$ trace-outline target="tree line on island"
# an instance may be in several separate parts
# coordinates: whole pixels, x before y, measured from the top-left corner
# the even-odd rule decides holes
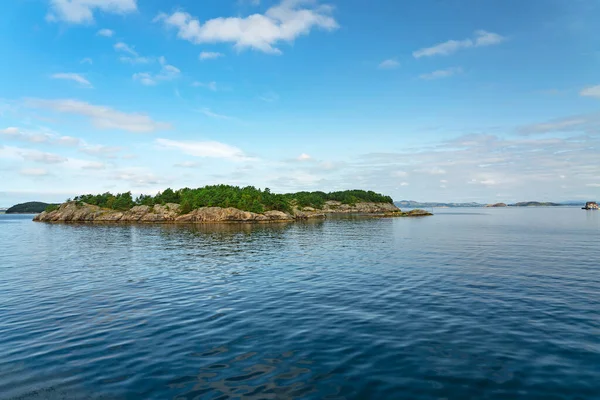
[[[186,214],[196,209],[204,207],[231,207],[260,214],[271,210],[287,212],[291,212],[294,206],[301,208],[305,207],[322,208],[326,201],[338,201],[344,204],[354,205],[361,202],[388,203],[393,203],[392,198],[372,191],[356,190],[339,191],[326,193],[321,191],[280,194],[273,193],[267,188],[262,190],[253,186],[242,187],[226,185],[214,185],[194,189],[186,188],[175,190],[168,188],[154,196],[142,194],[134,199],[131,192],[113,194],[108,192],[96,195],[88,194],[75,197],[73,201],[125,212],[135,206],[143,205],[147,206],[162,205],[173,203],[179,204],[181,213]],[[50,205],[45,209],[49,212],[58,209],[57,205]]]

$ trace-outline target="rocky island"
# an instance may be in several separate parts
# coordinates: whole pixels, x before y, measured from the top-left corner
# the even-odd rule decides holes
[[[433,215],[423,210],[412,210],[404,213],[394,205],[391,198],[371,191],[356,190],[326,193],[322,192],[302,192],[287,194],[274,194],[268,189],[262,190],[251,187],[238,188],[234,186],[219,185],[193,189],[186,188],[175,191],[168,189],[154,196],[141,195],[134,200],[130,192],[114,195],[110,193],[79,196],[60,205],[51,205],[43,212],[35,217],[33,221],[46,222],[80,222],[113,223],[118,222],[141,223],[207,223],[250,222],[254,223],[283,222],[322,218],[332,215],[356,214],[380,217],[411,217]]]
[[[507,207],[507,204],[505,203],[497,203],[493,204],[489,204],[485,206],[488,208],[498,208]]]
[[[585,206],[581,209],[590,210],[598,210],[599,208],[598,204],[595,202],[587,202]]]

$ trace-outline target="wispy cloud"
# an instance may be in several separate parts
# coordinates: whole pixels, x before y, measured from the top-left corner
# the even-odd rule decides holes
[[[195,168],[199,166],[200,165],[198,162],[188,161],[184,161],[186,162],[182,162],[174,164],[175,167],[182,168]]]
[[[222,53],[218,52],[208,52],[204,51],[200,53],[199,58],[199,59],[203,61],[206,60],[211,60],[226,56]]]
[[[86,57],[87,58],[83,58],[80,62],[80,64],[91,64],[89,65],[93,64],[93,62],[92,58]]]
[[[122,151],[122,148],[114,146],[96,145],[89,145],[85,144],[80,150],[80,152],[96,157],[103,158],[113,159],[117,157],[116,153]]]
[[[201,113],[208,117],[218,119],[229,120],[236,119],[233,117],[222,114],[219,114],[212,111],[208,108],[204,108],[199,110]]]
[[[309,154],[303,153],[297,157],[298,162],[299,161],[307,161],[312,159],[312,158]]]
[[[516,132],[522,135],[544,134],[556,132],[575,132],[584,133],[592,135],[596,135],[600,134],[600,113],[595,113],[593,114],[588,114],[556,119],[546,122],[527,125],[519,127]]]
[[[418,78],[426,80],[431,80],[445,78],[450,77],[454,75],[459,74],[463,72],[462,68],[458,67],[454,67],[450,68],[441,70],[437,70],[430,73],[421,74]]]
[[[29,150],[29,151],[21,153],[22,157],[26,160],[44,164],[57,164],[66,162],[67,158],[61,156],[56,154],[42,152],[33,150]]]
[[[48,171],[44,169],[40,168],[28,168],[20,170],[20,174],[24,176],[33,177],[40,177],[49,175]]]
[[[84,77],[80,74],[74,73],[56,73],[50,76],[53,79],[65,80],[69,80],[78,83],[81,87],[88,88],[93,88],[93,85]]]
[[[483,30],[479,30],[474,32],[474,37],[462,40],[450,40],[431,47],[420,49],[412,53],[415,58],[428,57],[439,55],[450,55],[461,49],[481,47],[489,46],[499,44],[505,41],[507,39],[499,34],[488,32]]]
[[[114,36],[115,31],[108,29],[102,29],[97,32],[97,36],[110,37]]]
[[[25,104],[31,107],[47,109],[61,113],[77,115],[87,117],[95,127],[102,129],[116,129],[139,133],[170,129],[170,124],[155,121],[147,115],[138,113],[127,113],[116,110],[107,106],[95,105],[81,101],[69,99],[46,100],[44,99],[28,99]]]
[[[598,98],[600,99],[600,84],[595,86],[588,87],[581,90],[580,95],[583,96]]]
[[[160,72],[156,74],[152,74],[148,72],[137,73],[133,75],[133,79],[139,81],[143,84],[149,86],[155,85],[161,81],[170,81],[176,79],[180,76],[181,72],[178,68],[172,65],[167,64],[165,57],[159,57],[159,61],[161,65],[161,69]]]
[[[261,100],[267,102],[273,102],[277,101],[280,98],[278,94],[274,92],[268,92],[258,97]]]
[[[131,13],[137,11],[137,0],[50,0],[50,10],[47,15],[46,19],[53,22],[57,21],[61,21],[74,24],[94,23],[94,11],[100,11],[105,13],[124,14]]]
[[[275,47],[279,42],[294,42],[300,35],[308,35],[314,27],[331,31],[338,28],[337,22],[331,15],[333,8],[327,5],[319,5],[312,7],[300,7],[304,5],[315,4],[311,2],[294,0],[284,0],[279,4],[268,9],[265,14],[254,14],[245,18],[235,17],[211,19],[203,23],[188,13],[179,10],[170,15],[161,12],[155,19],[166,26],[177,30],[179,38],[190,41],[195,44],[224,42],[233,43],[235,48],[239,50],[249,48],[272,54],[282,54],[281,50]]]
[[[160,138],[156,139],[156,143],[159,147],[179,150],[185,154],[197,157],[226,159],[232,161],[250,161],[253,159],[245,155],[245,154],[241,149],[224,143],[213,141],[178,141]]]
[[[117,51],[124,52],[137,57],[139,55],[137,51],[131,46],[123,42],[119,42],[114,45],[114,49]]]
[[[16,127],[8,127],[0,130],[0,136],[5,138],[24,142],[35,143],[48,143],[56,138],[54,134],[44,131],[39,131],[31,132],[20,129]]]
[[[196,81],[192,83],[193,88],[194,87],[201,87],[206,88],[212,91],[217,91],[217,83],[213,81],[205,83],[197,81]]]
[[[396,68],[400,67],[400,63],[397,60],[393,59],[389,59],[380,63],[378,66],[379,69],[396,69]]]
[[[142,56],[136,51],[134,47],[127,44],[123,42],[119,42],[114,45],[115,51],[123,53],[128,54],[128,56],[122,56],[118,59],[123,62],[133,64],[146,64],[151,62],[154,60],[151,58]]]

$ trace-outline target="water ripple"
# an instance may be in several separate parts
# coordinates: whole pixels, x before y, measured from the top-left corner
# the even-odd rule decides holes
[[[0,216],[0,399],[359,399],[363,398],[392,399],[600,399],[600,248],[594,240],[600,232],[600,219],[571,208],[527,210],[507,209],[461,213],[445,212],[428,219],[340,219],[284,225],[112,226],[34,224],[23,216]]]

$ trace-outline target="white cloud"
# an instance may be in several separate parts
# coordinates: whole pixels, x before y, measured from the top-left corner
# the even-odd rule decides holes
[[[102,170],[106,168],[106,164],[98,162],[89,162],[89,163],[82,165],[81,168],[85,170]]]
[[[224,42],[233,43],[235,48],[239,50],[249,48],[272,54],[281,54],[281,50],[274,46],[281,41],[292,42],[301,35],[308,35],[313,28],[320,28],[331,31],[339,27],[335,19],[330,15],[333,9],[330,5],[323,5],[312,7],[301,8],[301,4],[314,3],[301,0],[283,0],[279,5],[269,8],[265,14],[254,14],[245,18],[235,17],[210,19],[203,24],[189,13],[178,11],[170,15],[161,13],[154,20],[163,22],[166,26],[177,29],[179,38],[190,41],[195,44]]]
[[[78,146],[82,143],[81,139],[73,137],[67,136],[62,136],[57,139],[56,138],[56,143],[59,144],[69,146]]]
[[[136,57],[139,55],[137,51],[131,46],[130,46],[123,42],[119,42],[114,45],[114,49],[117,51],[123,52],[127,53]]]
[[[44,169],[40,168],[29,168],[25,169],[22,169],[20,172],[21,175],[26,176],[30,176],[35,177],[44,176],[48,175],[48,171]]]
[[[108,29],[102,29],[97,32],[97,35],[106,37],[110,37],[114,36],[115,31]]]
[[[32,150],[25,152],[21,153],[22,157],[26,160],[46,164],[55,164],[67,162],[67,158],[61,156],[56,154],[40,152],[38,151]]]
[[[126,56],[122,56],[118,59],[122,62],[127,63],[134,65],[137,64],[147,64],[154,61],[154,58],[142,56],[136,51],[134,47],[127,44],[123,42],[119,42],[114,45],[115,51],[128,54],[130,55]]]
[[[206,52],[204,51],[200,53],[199,58],[199,59],[203,61],[206,60],[211,60],[226,56],[222,53],[218,52]]]
[[[90,23],[94,22],[94,11],[101,11],[107,13],[124,14],[133,12],[137,10],[137,0],[50,0],[50,11],[46,17],[48,21],[62,21],[75,24]]]
[[[395,69],[399,67],[400,65],[400,63],[396,60],[392,59],[388,59],[380,63],[378,67],[380,69]]]
[[[404,182],[400,183],[400,186],[405,187],[405,186],[409,186],[409,183],[407,182]]]
[[[214,141],[177,141],[159,138],[155,141],[160,147],[180,150],[185,154],[198,157],[227,159],[233,161],[250,161],[252,158],[247,157],[241,149],[222,143]]]
[[[433,72],[419,75],[419,78],[427,80],[430,80],[450,77],[454,75],[462,73],[462,68],[458,67],[454,67],[446,69],[433,71]]]
[[[91,58],[87,57],[85,58],[83,58],[80,62],[80,64],[91,64],[89,65],[93,64],[93,60]]]
[[[79,150],[83,153],[97,157],[102,158],[110,158],[108,159],[116,158],[116,154],[122,150],[120,147],[100,145],[90,145],[86,144]]]
[[[153,62],[153,59],[148,57],[141,57],[143,56],[138,57],[122,56],[123,57],[119,57],[119,60],[124,63],[133,64],[131,65],[142,64],[147,64]]]
[[[156,80],[155,80],[151,74],[146,72],[147,73],[137,73],[133,74],[133,79],[139,81],[144,85],[148,86],[152,86],[157,84]]]
[[[461,40],[452,40],[427,48],[422,48],[412,53],[415,58],[427,57],[439,55],[449,55],[461,49],[489,46],[499,44],[507,39],[498,34],[489,32],[482,30],[477,30],[474,34],[474,38],[472,38]]]
[[[392,174],[392,176],[397,177],[404,177],[408,176],[408,173],[404,171],[393,171]]]
[[[185,161],[187,162],[183,162],[174,164],[175,167],[184,168],[194,168],[199,166],[200,164],[196,162],[190,161]]]
[[[581,90],[580,95],[583,96],[599,98],[600,100],[600,84],[595,86],[588,87]]]
[[[426,168],[415,170],[415,172],[423,173],[431,175],[444,175],[448,172],[447,171],[441,168],[435,167],[431,168]]]
[[[89,88],[93,88],[93,85],[84,77],[80,74],[74,73],[56,73],[50,76],[53,79],[69,80],[73,81],[77,83],[82,87]]]
[[[9,128],[1,129],[0,130],[0,134],[2,134],[13,137],[16,137],[20,135],[20,132],[18,128],[14,127],[7,127]]]
[[[133,79],[139,81],[143,84],[149,86],[155,85],[161,81],[168,81],[176,79],[180,76],[181,71],[176,67],[172,65],[167,64],[165,57],[160,57],[159,60],[160,64],[162,65],[161,70],[158,74],[152,74],[148,72],[137,73],[133,75]]]
[[[557,119],[551,121],[523,126],[518,128],[517,132],[522,135],[544,134],[554,132],[583,132],[594,135],[600,134],[600,113],[593,114],[581,115]]]
[[[166,180],[142,168],[126,168],[115,171],[111,178],[115,180],[128,182],[127,183],[128,186],[139,187],[143,187],[169,184],[168,180]]]
[[[297,157],[297,160],[300,161],[307,161],[312,159],[313,158],[309,155],[305,153],[302,153],[301,155]]]
[[[10,139],[33,143],[45,143],[50,142],[54,139],[54,135],[43,130],[39,131],[27,131],[14,127],[9,127],[4,129],[0,129],[0,134]]]
[[[205,83],[196,81],[192,83],[192,86],[197,87],[203,87],[208,89],[212,91],[217,91],[217,83],[213,81],[211,82]]]
[[[126,113],[111,108],[107,106],[93,105],[86,102],[76,100],[68,99],[46,100],[42,99],[28,99],[27,104],[32,107],[48,109],[62,113],[78,115],[89,118],[92,124],[98,128],[103,129],[117,129],[132,132],[150,132],[172,128],[169,124],[155,121],[145,114],[135,113]]]
[[[229,120],[234,119],[233,117],[225,115],[212,112],[209,108],[204,108],[198,111],[202,112],[201,113],[208,117],[219,119]]]
[[[600,188],[600,183],[589,183],[591,184],[586,184],[587,187],[596,187]]]
[[[61,136],[47,129],[40,129],[33,131],[25,130],[14,127],[9,127],[4,129],[0,129],[0,134],[14,140],[32,143],[40,143],[67,146],[79,146],[83,144],[82,140],[78,138],[67,136]]]

